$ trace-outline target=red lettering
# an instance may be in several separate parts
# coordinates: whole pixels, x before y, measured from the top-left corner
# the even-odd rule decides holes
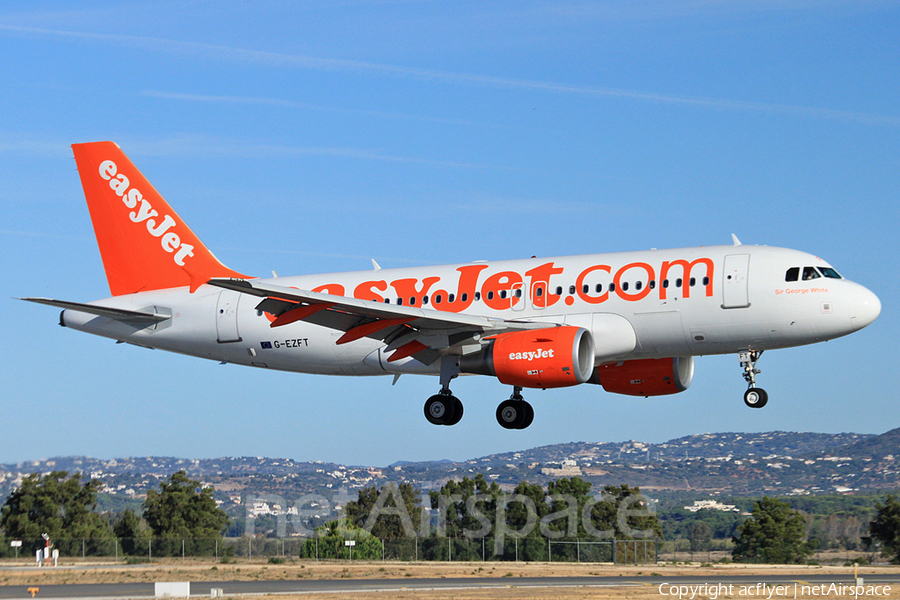
[[[552,275],[562,274],[565,270],[561,267],[555,267],[554,263],[550,262],[535,267],[526,272],[525,276],[531,279],[529,294],[533,308],[545,308],[551,306],[560,300],[560,296],[555,294],[550,294],[550,279]]]
[[[713,282],[714,265],[712,260],[708,258],[699,258],[689,263],[683,259],[672,261],[664,261],[661,266],[660,275],[660,279],[664,281],[668,278],[669,271],[671,267],[680,266],[683,272],[682,276],[684,280],[682,285],[684,298],[690,298],[690,288],[689,281],[693,267],[699,264],[706,264],[706,273],[707,281],[706,286],[706,297],[712,297],[713,293],[712,280]],[[666,299],[667,295],[666,287],[660,280],[660,299]]]
[[[409,278],[399,279],[391,282],[391,286],[396,290],[398,297],[402,299],[403,304],[409,304],[415,306],[422,306],[423,302],[423,297],[428,294],[429,289],[441,279],[439,277],[434,276],[432,277],[427,277],[422,280],[422,285],[421,289],[416,288],[419,280],[415,278]],[[412,298],[416,298],[414,302],[410,302]]]
[[[609,291],[607,291],[598,296],[591,296],[583,291],[584,285],[584,280],[587,275],[595,271],[604,271],[607,273],[611,273],[611,267],[607,265],[595,265],[586,269],[580,274],[576,280],[576,291],[579,297],[584,301],[591,304],[598,304],[607,301],[609,297]]]
[[[482,299],[487,306],[495,310],[504,310],[509,309],[522,299],[514,297],[513,288],[516,287],[521,290],[522,277],[518,273],[511,271],[503,271],[490,276],[483,284],[481,289]]]
[[[621,298],[627,301],[638,301],[644,298],[650,293],[651,289],[648,281],[655,280],[655,271],[648,263],[637,262],[626,265],[617,271],[614,277],[615,291]],[[648,283],[644,285],[643,289],[633,294],[624,290],[621,281],[623,274],[634,268],[640,268],[645,270],[647,277],[646,279]],[[643,281],[643,279],[638,279],[638,281]]]
[[[379,294],[372,290],[372,287],[381,291],[386,291],[388,286],[384,280],[379,281],[369,281],[361,283],[354,289],[353,297],[357,299],[366,300],[370,300],[379,302],[383,302],[384,298]]]
[[[432,287],[441,281],[440,277],[402,278],[388,283],[384,280],[363,281],[354,287],[353,298],[378,302],[385,302],[385,292],[392,286],[405,305],[422,306],[425,297],[430,295],[432,309],[457,313],[469,308],[473,304],[480,274],[490,266],[486,264],[473,264],[457,267],[459,277],[455,294],[441,288],[429,293]],[[503,271],[492,274],[483,281],[480,289],[483,302],[490,309],[501,311],[510,309],[525,300],[520,296],[525,278],[529,278],[528,296],[533,308],[539,309],[555,305],[563,296],[551,293],[550,281],[553,276],[562,275],[564,268],[548,261],[525,272],[524,276],[514,271]],[[652,290],[651,282],[656,281],[656,274],[653,266],[645,262],[633,262],[620,267],[614,274],[610,265],[592,265],[583,270],[576,278],[575,285],[577,296],[587,304],[598,305],[610,299],[609,286],[603,294],[591,295],[591,284],[585,290],[585,282],[591,274],[599,271],[611,275],[616,294],[625,301],[635,302],[645,299]],[[705,267],[702,282],[707,297],[713,297],[714,262],[709,258],[698,258],[690,262],[684,259],[663,261],[660,267],[658,287],[660,300],[667,299],[667,286],[663,283],[672,274],[681,274],[683,298],[690,298],[693,269],[700,265]],[[344,296],[346,291],[342,284],[330,283],[313,288],[313,292]],[[566,303],[574,304],[574,296],[566,296]],[[630,291],[622,288],[634,284],[634,288]],[[644,272],[629,274],[638,269]],[[674,270],[678,266],[680,273]]]
[[[450,299],[450,294],[445,290],[436,290],[432,296],[432,307],[442,311],[458,313],[468,308],[474,300],[474,296],[479,275],[483,270],[489,267],[485,264],[477,265],[466,265],[456,269],[460,274],[457,290],[452,302]],[[434,302],[439,298],[441,302]]]

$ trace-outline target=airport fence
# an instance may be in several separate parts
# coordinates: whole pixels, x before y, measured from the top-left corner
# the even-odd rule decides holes
[[[722,538],[706,540],[699,543],[693,542],[686,538],[677,538],[679,539],[660,540],[658,557],[660,562],[712,563],[717,562],[730,561],[734,543],[730,538]]]
[[[149,538],[53,539],[51,548],[58,550],[60,564],[95,561],[144,562],[180,560],[260,562],[277,562],[295,560],[353,560],[410,562],[443,561],[468,562],[510,561],[604,563],[611,564],[694,563],[730,562],[733,544],[730,539],[714,539],[699,547],[686,539],[668,540],[655,539],[635,540],[584,538],[507,537],[500,539],[490,536],[478,538],[435,536],[386,539],[360,534],[354,538],[337,536],[276,538],[264,536],[231,538]],[[18,560],[19,564],[35,564],[37,551],[47,547],[44,539],[12,540],[0,536],[0,560]],[[876,552],[829,550],[816,553],[809,561],[820,564],[848,564],[854,561],[874,564],[883,559]]]
[[[660,546],[657,540],[607,540],[567,538],[549,539],[542,537],[515,537],[497,538],[490,536],[478,538],[428,536],[383,540],[366,534],[355,538],[331,536],[304,538],[300,537],[278,538],[252,537],[230,538],[144,538],[56,539],[49,541],[63,563],[101,559],[119,562],[151,562],[156,560],[187,559],[258,561],[279,562],[283,560],[351,560],[421,562],[434,561],[479,562],[493,561],[611,563],[616,564],[657,563]],[[15,545],[4,544],[0,551],[0,557],[17,559],[21,562],[35,562],[37,554],[46,548],[46,540],[11,540]]]

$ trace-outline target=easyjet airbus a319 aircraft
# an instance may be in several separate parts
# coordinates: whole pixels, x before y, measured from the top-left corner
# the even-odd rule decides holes
[[[797,250],[735,245],[484,262],[416,268],[380,269],[343,273],[264,278],[245,276],[222,265],[113,142],[74,144],[74,153],[112,296],[86,304],[42,298],[24,299],[62,308],[60,325],[128,343],[235,364],[307,373],[357,376],[423,374],[439,376],[440,391],[426,400],[424,415],[432,424],[453,425],[463,416],[463,405],[450,391],[451,380],[462,374],[489,375],[512,387],[511,398],[500,403],[495,416],[502,427],[522,430],[534,420],[533,408],[522,398],[522,389],[596,384],[613,393],[640,396],[672,394],[688,389],[694,374],[694,356],[737,353],[748,388],[743,397],[749,407],[760,408],[767,403],[767,393],[756,385],[756,362],[764,350],[811,344],[847,335],[872,323],[880,315],[881,303],[871,291],[844,278],[824,260]]]

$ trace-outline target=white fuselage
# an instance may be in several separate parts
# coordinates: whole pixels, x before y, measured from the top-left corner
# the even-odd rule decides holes
[[[807,253],[781,248],[736,245],[531,259],[284,277],[258,281],[323,293],[455,313],[573,325],[590,330],[594,338],[597,365],[614,360],[719,354],[797,346],[841,337],[869,324],[880,314],[880,301],[865,287],[839,277],[824,261]],[[71,310],[63,311],[62,323],[68,327],[130,343],[224,362],[297,372],[342,375],[380,375],[392,373],[439,373],[439,362],[428,367],[411,357],[388,363],[384,342],[366,337],[339,346],[335,342],[344,333],[302,321],[271,328],[272,316],[256,310],[257,298],[203,284],[192,294],[187,287],[127,294],[91,303],[108,307],[171,314],[172,318],[153,325],[133,324]],[[786,281],[788,269],[819,268],[814,279]]]

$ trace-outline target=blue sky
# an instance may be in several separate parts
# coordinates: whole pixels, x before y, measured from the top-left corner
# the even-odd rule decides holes
[[[202,457],[252,455],[383,465],[399,460],[460,459],[566,441],[661,440],[701,432],[782,430],[879,433],[900,425],[896,372],[898,223],[900,190],[900,7],[897,1],[486,2],[370,1],[34,2],[0,9],[0,242],[3,251],[0,463],[62,455]],[[700,358],[690,391],[660,400],[610,396],[597,387],[528,392],[537,416],[527,431],[503,431],[494,420],[495,407],[510,391],[492,378],[468,377],[453,383],[467,410],[461,423],[451,428],[429,426],[422,414],[422,402],[438,388],[432,378],[340,378],[259,371],[122,345],[57,327],[57,311],[13,300],[14,296],[46,296],[86,302],[109,294],[69,144],[109,139],[117,142],[224,264],[247,274],[295,274],[367,269],[373,257],[384,267],[729,243],[733,232],[745,243],[790,247],[818,254],[881,297],[884,313],[874,325],[845,339],[764,355],[760,383],[771,395],[765,410],[749,410],[740,401],[744,386],[736,356]]]

